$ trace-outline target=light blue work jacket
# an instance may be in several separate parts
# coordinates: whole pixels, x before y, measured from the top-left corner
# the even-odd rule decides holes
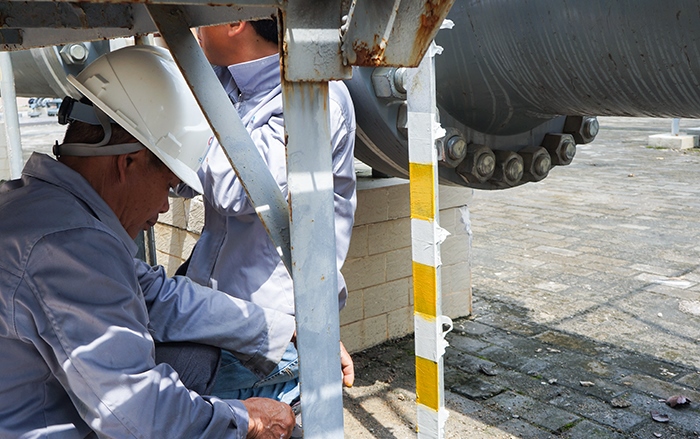
[[[194,284],[184,277],[168,278],[161,267],[153,268],[133,258],[136,247],[112,211],[82,176],[48,156],[34,153],[26,165],[21,179],[0,185],[0,397],[0,438],[81,438],[85,437],[128,438],[245,438],[248,424],[247,412],[240,402],[201,396],[185,388],[170,365],[154,363],[154,341],[195,341],[231,350],[251,369],[264,376],[278,363],[294,330],[293,318]]]

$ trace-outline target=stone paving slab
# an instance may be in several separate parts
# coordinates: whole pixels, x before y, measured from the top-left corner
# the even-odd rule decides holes
[[[647,136],[670,129],[669,119],[600,118],[601,132],[594,143],[580,146],[571,166],[554,169],[544,181],[502,191],[476,191],[470,209],[473,236],[472,275],[474,300],[473,315],[456,321],[445,360],[446,406],[450,411],[445,438],[610,438],[700,438],[700,150],[670,150],[647,148]],[[357,385],[346,393],[346,437],[374,437],[393,439],[414,436],[413,340],[409,337],[356,354]],[[375,427],[371,435],[365,436],[367,429],[396,409],[392,404],[374,412],[356,411],[353,407],[374,389],[389,400],[398,392],[403,396],[405,423],[392,429]],[[693,400],[688,407],[670,408],[663,400],[681,393]],[[670,416],[667,424],[652,420],[652,410]],[[700,120],[681,120],[681,129],[700,125]],[[616,409],[621,400],[630,406]]]

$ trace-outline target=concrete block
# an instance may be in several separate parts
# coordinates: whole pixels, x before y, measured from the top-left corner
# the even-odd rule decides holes
[[[700,136],[694,135],[675,135],[668,133],[663,134],[656,134],[648,137],[648,146],[654,147],[676,149],[690,149],[698,146],[698,140]]]
[[[387,188],[388,216],[389,219],[405,218],[410,216],[410,186],[407,180],[399,180],[401,182]]]
[[[411,243],[411,230],[409,218],[401,218],[380,223],[370,224],[368,234],[368,251],[370,255],[386,252],[406,247],[410,247]]]
[[[386,315],[381,315],[375,317],[362,320],[351,324],[345,325],[340,328],[341,340],[344,344],[347,350],[351,353],[360,351],[376,345],[388,340],[387,329],[387,319]]]
[[[387,189],[380,187],[361,190],[358,187],[357,196],[357,208],[355,214],[355,225],[371,224],[388,220]]]
[[[465,205],[471,202],[473,194],[473,189],[469,188],[453,186],[445,186],[443,185],[439,187],[439,205],[441,210]]]
[[[346,260],[346,261],[341,271],[345,278],[349,291],[361,289],[380,284],[386,281],[386,257],[384,253],[363,258]]]
[[[397,309],[408,306],[409,300],[407,292],[408,290],[408,280],[404,278],[365,289],[363,294],[364,310],[365,319],[366,318],[388,313]]]
[[[400,338],[412,333],[414,330],[413,307],[408,306],[389,312],[387,315],[387,320],[388,338],[393,339]]]
[[[159,221],[181,229],[186,229],[187,225],[187,210],[186,204],[188,204],[186,199],[174,197],[170,197],[169,200],[170,207],[168,211],[159,215]]]
[[[203,228],[204,224],[204,205],[203,200],[201,195],[193,198],[189,201],[189,206],[187,222],[187,230],[195,233],[200,234]]]
[[[340,313],[340,324],[341,326],[364,319],[363,290],[353,290],[348,292],[348,297],[346,305]]]
[[[363,257],[368,256],[368,225],[362,225],[360,226],[356,226],[353,228],[352,235],[348,252],[346,259],[359,258]]]
[[[412,255],[411,246],[397,250],[386,252],[386,275],[387,281],[390,281],[402,278],[411,277],[412,275]]]

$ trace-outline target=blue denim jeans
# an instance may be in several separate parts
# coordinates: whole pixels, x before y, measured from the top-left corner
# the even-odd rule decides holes
[[[221,362],[211,394],[224,399],[245,399],[253,397],[265,397],[288,403],[294,401],[300,395],[299,386],[298,355],[294,345],[290,343],[279,364],[267,377],[260,379],[241,364],[237,358],[227,351],[221,351]]]

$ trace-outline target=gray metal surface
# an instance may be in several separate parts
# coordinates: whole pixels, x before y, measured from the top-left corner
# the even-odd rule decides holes
[[[700,117],[700,30],[697,12],[700,2],[693,0],[660,1],[656,0],[592,0],[581,2],[550,0],[514,4],[505,0],[459,1],[448,15],[456,23],[452,32],[441,32],[435,40],[446,48],[446,55],[437,60],[439,99],[442,107],[465,125],[484,133],[508,135],[528,130],[556,115],[617,115],[621,116]]]
[[[331,156],[330,125],[328,111],[329,100],[327,83],[301,82],[294,83],[284,82],[285,124],[288,135],[287,151],[288,155],[287,164],[291,220],[292,267],[297,325],[297,346],[300,357],[300,374],[302,405],[302,419],[305,438],[326,439],[343,438],[342,397],[342,386],[340,378],[339,344],[340,340],[334,224],[332,160]]]
[[[282,260],[291,273],[291,257],[289,241],[289,218],[286,200],[279,189],[223,88],[219,82],[194,37],[188,29],[190,25],[184,12],[179,6],[149,5],[149,10],[161,33],[205,115],[237,174],[269,235],[282,254]]]

